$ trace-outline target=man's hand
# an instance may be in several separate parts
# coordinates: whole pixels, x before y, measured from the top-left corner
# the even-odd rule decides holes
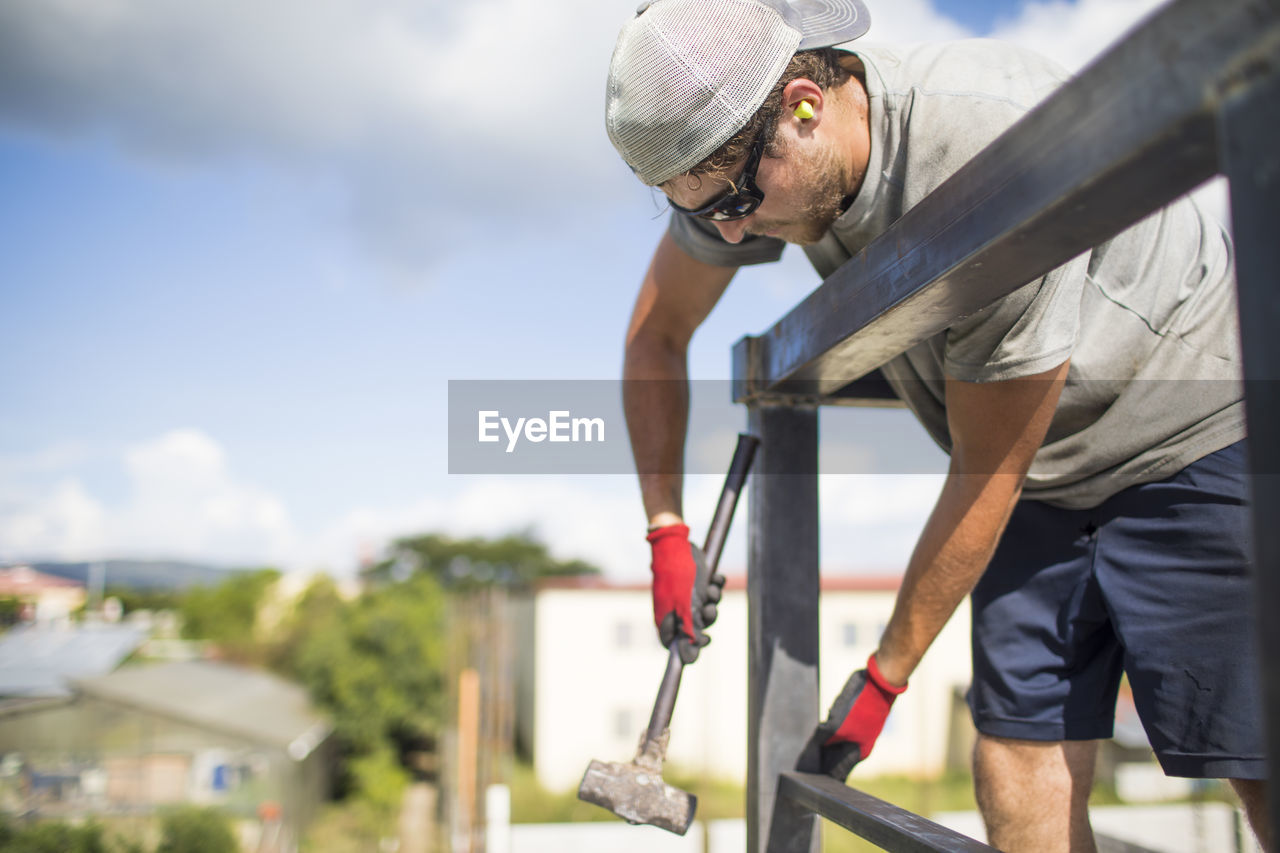
[[[662,644],[667,647],[680,636],[679,653],[684,664],[694,663],[701,648],[711,640],[702,630],[714,623],[725,578],[719,574],[708,578],[704,588],[699,588],[698,578],[708,575],[701,550],[689,542],[689,529],[684,523],[660,527],[646,536],[652,547],[652,592],[655,622]]]
[[[874,654],[868,660],[866,669],[855,672],[849,679],[831,707],[828,718],[815,729],[814,739],[819,747],[821,771],[843,782],[856,764],[868,757],[884,725],[893,702],[906,688],[905,684],[899,687],[891,686],[881,673]]]

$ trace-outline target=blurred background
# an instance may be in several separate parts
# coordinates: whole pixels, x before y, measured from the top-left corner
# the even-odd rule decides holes
[[[633,0],[476,0],[463,4],[391,1],[0,0],[0,622],[0,848],[11,842],[193,851],[212,839],[260,851],[624,849],[622,841],[538,840],[528,825],[610,818],[571,796],[587,758],[629,759],[664,662],[649,625],[644,517],[631,475],[449,475],[448,381],[616,379],[630,304],[667,215],[661,195],[638,184],[610,147],[602,125],[604,77],[617,29],[634,10]],[[824,702],[875,645],[899,575],[945,471],[945,459],[903,411],[823,412],[823,460],[844,473],[823,477]],[[1076,70],[1157,5],[1156,0],[871,0],[871,41],[905,42],[983,36],[1017,40]],[[693,849],[736,846],[745,748],[745,602],[732,592],[715,646],[681,695],[672,763],[705,802]],[[954,712],[968,675],[962,624],[899,719],[901,748],[882,746],[868,770],[918,810],[968,809],[963,713]],[[743,271],[694,341],[689,364],[695,379],[727,380],[731,344],[770,325],[819,282],[795,250],[779,264]],[[689,452],[698,470],[722,470],[732,451],[732,428],[702,432],[695,421]],[[721,478],[688,476],[685,510],[696,532],[706,527]],[[746,551],[742,510],[721,565],[740,591]],[[1223,216],[1224,193],[1211,186],[1205,202]],[[678,842],[637,835],[646,850]]]

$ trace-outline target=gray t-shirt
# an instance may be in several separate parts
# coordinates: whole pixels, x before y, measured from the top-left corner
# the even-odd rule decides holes
[[[1067,381],[1050,428],[1025,483],[1023,496],[1070,508],[1092,507],[1126,486],[1166,478],[1192,462],[1245,437],[1232,248],[1222,228],[1187,198],[1172,204],[1117,236],[886,363],[882,372],[940,446],[949,451],[951,444],[945,411],[944,376],[971,382],[997,381],[1041,373],[1071,358]],[[815,269],[824,278],[915,205],[1067,78],[1066,72],[1034,53],[1001,42],[975,40],[907,48],[847,45],[864,64],[872,142],[867,175],[856,199],[819,243],[804,248]],[[784,244],[771,238],[755,238],[736,245],[725,243],[708,223],[673,214],[669,232],[693,257],[718,265],[733,266],[777,260]]]

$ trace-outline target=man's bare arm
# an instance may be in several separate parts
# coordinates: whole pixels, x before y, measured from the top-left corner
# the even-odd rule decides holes
[[[731,268],[711,266],[691,258],[665,233],[657,248],[638,295],[627,332],[624,362],[624,409],[647,517],[651,527],[679,523],[682,517],[681,492],[684,447],[688,413],[687,348],[693,334],[717,302],[737,270]]]
[[[1068,363],[1039,375],[1007,381],[981,384],[948,379],[946,386],[948,420],[953,445],[948,477],[909,563],[890,622],[882,638],[875,659],[888,682],[903,685],[963,598],[971,591],[987,567],[1017,501],[1034,455],[1042,444],[1067,375]]]

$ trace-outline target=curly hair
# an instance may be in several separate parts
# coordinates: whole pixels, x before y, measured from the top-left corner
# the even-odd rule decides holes
[[[844,52],[828,47],[796,53],[764,102],[747,124],[717,150],[687,173],[689,177],[715,179],[726,178],[735,166],[745,158],[752,144],[760,134],[765,134],[765,155],[771,157],[780,155],[775,146],[775,135],[778,121],[782,113],[782,93],[792,81],[802,78],[813,81],[825,92],[834,86],[842,85],[850,78],[851,72],[842,65],[840,59]]]

